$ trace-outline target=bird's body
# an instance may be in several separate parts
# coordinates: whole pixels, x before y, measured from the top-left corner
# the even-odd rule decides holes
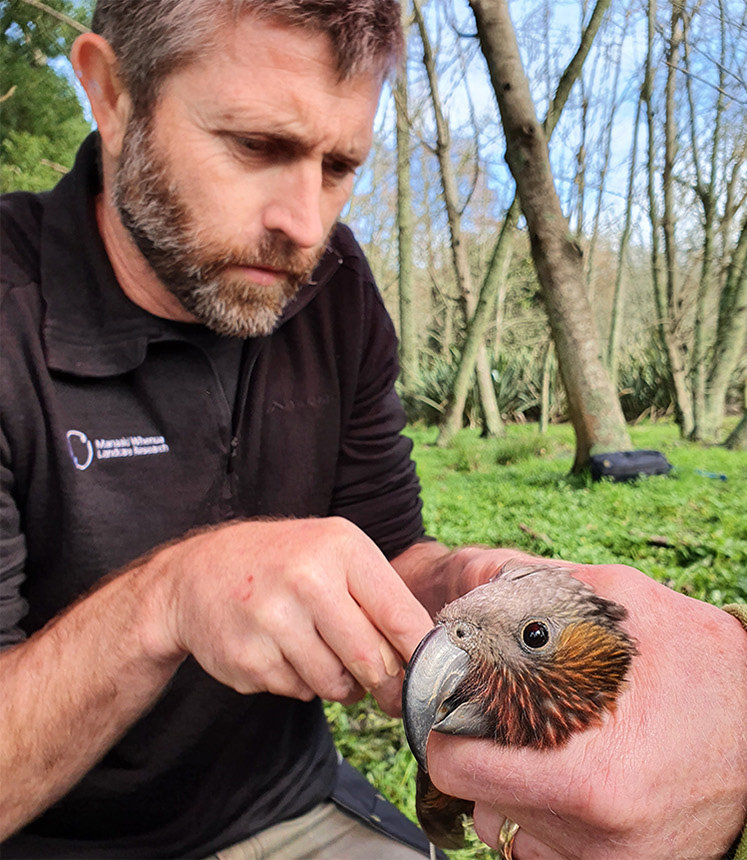
[[[548,748],[564,744],[572,733],[597,725],[614,706],[636,648],[621,626],[626,614],[623,607],[601,597],[562,567],[524,564],[504,567],[498,576],[443,608],[437,619],[437,626],[425,637],[408,666],[403,694],[403,711],[407,737],[419,764],[416,805],[421,825],[433,843],[449,849],[462,845],[461,815],[471,811],[471,803],[444,795],[429,782],[424,752],[430,731],[490,738],[503,745]]]

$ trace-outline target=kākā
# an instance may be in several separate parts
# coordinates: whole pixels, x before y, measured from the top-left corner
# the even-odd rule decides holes
[[[612,712],[636,649],[621,625],[627,611],[618,604],[601,597],[559,565],[512,563],[505,565],[496,577],[444,607],[437,617],[437,623],[418,646],[406,670],[403,691],[403,715],[406,737],[418,764],[415,807],[423,830],[435,846],[448,849],[461,847],[464,842],[462,816],[472,813],[473,803],[443,794],[432,784],[427,772],[426,747],[430,731],[488,738],[502,745],[547,748],[563,745],[573,733],[601,723],[605,712]]]

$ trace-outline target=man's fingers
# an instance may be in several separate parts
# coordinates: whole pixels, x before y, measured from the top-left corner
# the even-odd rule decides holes
[[[255,648],[250,645],[252,652],[251,659],[245,662],[240,660],[223,662],[215,667],[205,666],[206,670],[218,680],[243,694],[253,694],[259,692],[267,692],[277,695],[309,701],[316,695],[316,691],[301,677],[294,666],[280,654],[274,654],[263,660],[260,654],[261,646]]]
[[[321,698],[348,704],[358,700],[364,693],[363,687],[347,669],[335,652],[330,648],[316,629],[309,623],[308,619],[303,619],[299,624],[294,636],[286,638],[283,643],[283,652],[285,657],[305,683]]]
[[[488,798],[497,809],[514,807],[518,797],[527,808],[552,808],[558,810],[584,803],[584,784],[577,785],[573,775],[578,769],[578,761],[583,761],[587,753],[585,746],[588,742],[583,733],[575,736],[561,749],[537,750],[526,747],[508,748],[500,746],[489,740],[455,737],[431,732],[428,744],[428,760],[429,774],[435,786],[447,794],[473,799]]]
[[[193,538],[182,562],[187,570],[214,570],[209,590],[205,577],[186,576],[175,618],[175,639],[220,680],[225,680],[228,661],[231,685],[245,693],[261,689],[306,699],[312,691],[323,698],[352,703],[369,689],[387,713],[399,715],[403,664],[432,625],[430,617],[374,543],[350,521],[335,517],[318,520],[239,523]],[[287,677],[288,668],[276,672],[278,660],[289,665],[297,677]]]
[[[331,607],[317,608],[317,626],[329,649],[335,653],[345,668],[364,689],[372,693],[384,711],[393,716],[399,715],[401,710],[401,687],[403,676],[403,660],[356,602],[348,596],[333,617],[326,613],[332,612]]]
[[[379,652],[383,661],[387,674],[391,677],[398,677],[402,669],[402,663],[401,658],[397,652],[393,649],[385,639],[382,639],[379,644]]]
[[[333,584],[315,559],[308,560],[296,582],[301,603],[309,608],[314,624],[327,645],[361,686],[372,693],[386,713],[399,716],[401,710],[401,686],[403,675],[403,665],[432,625],[430,616],[376,546],[349,522],[330,521],[326,527],[333,530],[337,548],[337,561],[346,576]]]
[[[365,611],[373,624],[384,636],[405,662],[409,659],[422,638],[433,627],[433,621],[423,605],[417,600],[407,586],[392,567],[384,560],[385,568],[378,567],[372,570],[352,570],[349,575],[349,587],[351,596]]]
[[[516,860],[569,860],[569,855],[561,853],[533,836],[528,830],[520,826],[513,840],[513,855]],[[493,848],[498,848],[499,834],[507,817],[491,804],[479,803],[475,805],[473,819],[475,832],[483,842]],[[562,822],[558,822],[558,826],[562,827]]]

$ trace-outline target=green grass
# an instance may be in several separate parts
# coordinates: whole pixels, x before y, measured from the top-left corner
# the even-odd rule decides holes
[[[509,427],[505,439],[483,440],[470,430],[464,430],[451,449],[433,448],[435,430],[411,430],[422,488],[427,531],[449,545],[472,543],[517,547],[534,553],[586,563],[628,562],[657,579],[692,596],[718,604],[747,599],[747,453],[682,442],[672,425],[646,425],[632,428],[633,444],[638,447],[662,450],[674,467],[669,476],[651,477],[626,485],[569,476],[573,455],[573,435],[568,426],[551,427],[545,438],[528,426]],[[706,474],[724,475],[724,481]]]
[[[671,424],[645,424],[631,428],[634,447],[662,450],[674,467],[670,475],[621,484],[569,476],[574,450],[573,432],[569,426],[554,426],[543,436],[533,426],[510,426],[504,439],[486,440],[465,429],[448,449],[435,448],[435,428],[410,428],[422,489],[427,532],[451,547],[472,543],[516,547],[532,553],[586,563],[628,563],[683,593],[714,603],[747,602],[747,453],[683,442]],[[353,708],[327,707],[338,747],[382,792],[413,818],[414,765],[402,735],[400,724],[382,715],[368,700]],[[457,860],[485,860],[492,855],[475,841],[466,849],[449,855]]]

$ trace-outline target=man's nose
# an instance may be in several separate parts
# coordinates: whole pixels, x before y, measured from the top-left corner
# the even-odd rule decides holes
[[[285,166],[276,178],[271,195],[264,208],[263,217],[263,227],[269,231],[281,232],[295,243],[298,247],[310,249],[318,246],[326,236],[327,228],[322,215],[323,178],[322,167],[309,159]]]

